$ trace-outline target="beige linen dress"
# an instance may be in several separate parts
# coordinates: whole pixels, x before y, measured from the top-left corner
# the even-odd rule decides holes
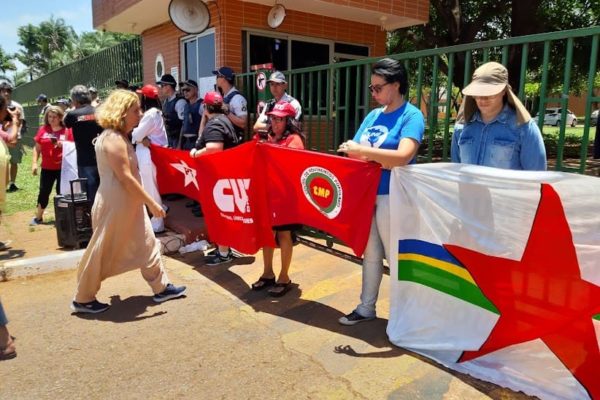
[[[149,284],[155,294],[162,292],[169,282],[162,264],[159,243],[155,236],[144,204],[129,193],[118,179],[109,165],[104,147],[104,140],[123,140],[126,145],[131,172],[138,182],[141,182],[136,156],[132,144],[120,134],[111,130],[106,130],[98,137],[95,147],[100,183],[92,210],[92,220],[93,234],[78,267],[78,280],[75,301],[81,303],[93,301],[100,288],[101,281],[109,277],[140,268],[143,277]]]

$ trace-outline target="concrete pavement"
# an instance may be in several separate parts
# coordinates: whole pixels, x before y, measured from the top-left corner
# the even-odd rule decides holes
[[[303,246],[296,246],[290,278],[299,285],[281,299],[274,299],[262,292],[252,292],[248,286],[261,274],[262,256],[240,258],[228,266],[206,267],[199,252],[175,258],[164,258],[172,282],[188,285],[188,297],[154,305],[149,288],[136,270],[104,281],[98,299],[113,304],[107,312],[94,316],[75,316],[68,308],[75,286],[75,270],[66,271],[0,282],[0,295],[10,320],[9,329],[17,338],[18,358],[0,363],[0,399],[147,399],[170,398],[195,399],[476,399],[488,398],[502,399],[527,397],[451,371],[419,356],[390,345],[385,334],[388,310],[388,277],[384,277],[378,311],[381,319],[351,327],[340,326],[336,320],[355,306],[360,290],[361,270],[357,265]],[[279,265],[278,252],[274,264]]]

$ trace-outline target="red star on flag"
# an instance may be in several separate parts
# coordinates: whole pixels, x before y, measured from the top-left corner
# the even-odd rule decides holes
[[[582,279],[571,231],[559,196],[549,184],[542,184],[540,201],[527,244],[520,261],[491,256],[453,245],[445,245],[446,249],[466,267],[483,293],[500,310],[500,317],[479,351],[465,351],[459,361],[468,361],[509,346],[540,338],[556,356],[571,372],[593,398],[600,398],[600,381],[597,376],[600,365],[600,351],[592,320],[593,316],[600,313],[600,287]]]

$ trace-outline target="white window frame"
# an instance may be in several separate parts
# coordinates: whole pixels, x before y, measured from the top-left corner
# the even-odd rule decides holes
[[[210,28],[199,34],[187,35],[180,38],[179,48],[180,52],[180,72],[182,77],[187,75],[185,55],[184,47],[186,42],[189,42],[193,40],[196,40],[201,37],[207,36],[213,34],[215,37],[215,55],[214,53],[215,64],[216,66],[217,57],[217,53],[216,32],[215,28]],[[197,81],[201,77],[197,76],[191,79]],[[196,54],[198,54],[198,47],[196,41]]]

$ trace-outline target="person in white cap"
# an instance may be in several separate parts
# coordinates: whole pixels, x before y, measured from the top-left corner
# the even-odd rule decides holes
[[[462,90],[464,97],[454,129],[451,148],[451,162],[480,165],[513,170],[547,170],[546,153],[540,130],[524,106],[512,90],[508,82],[508,71],[504,66],[496,62],[487,62],[474,71],[471,83]]]
[[[286,93],[286,90],[288,86],[285,75],[279,71],[275,71],[270,76],[268,80],[269,88],[274,98],[270,100],[260,112],[260,114],[253,128],[255,132],[267,130],[268,116],[268,112],[272,111],[276,103],[283,101],[291,104],[296,110],[295,120],[299,121],[302,114],[302,108],[298,100]]]

